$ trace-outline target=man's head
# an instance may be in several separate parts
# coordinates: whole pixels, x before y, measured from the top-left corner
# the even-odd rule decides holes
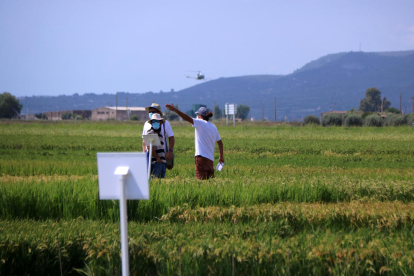
[[[152,103],[151,106],[145,107],[145,109],[147,112],[148,113],[156,114],[160,114],[162,118],[163,114],[164,113],[162,113],[160,105],[156,103]]]
[[[161,125],[164,121],[160,114],[156,113],[154,113],[153,115],[152,113],[151,119],[147,121],[152,125],[152,128],[157,131],[158,130],[160,129]]]
[[[210,117],[214,116],[213,115],[211,111],[205,107],[200,107],[198,111],[196,113],[200,119],[202,119],[208,121]]]

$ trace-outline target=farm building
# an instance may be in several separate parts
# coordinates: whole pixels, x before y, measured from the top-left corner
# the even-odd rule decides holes
[[[34,114],[30,114],[28,115],[24,115],[14,116],[13,119],[26,120],[38,120],[38,118],[36,118]]]
[[[48,119],[49,120],[62,120],[62,116],[69,113],[71,117],[72,118],[79,117],[79,116],[87,120],[91,119],[91,110],[69,110],[65,111],[52,111],[44,112],[44,114]]]
[[[114,119],[119,120],[129,120],[133,116],[137,116],[139,121],[140,120],[147,120],[148,118],[148,113],[146,112],[144,107],[99,107],[101,108],[93,109],[92,111],[92,115],[91,119],[95,121],[104,120]]]

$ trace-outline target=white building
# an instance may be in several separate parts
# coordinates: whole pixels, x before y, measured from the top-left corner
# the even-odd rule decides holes
[[[93,121],[106,120],[112,119],[115,120],[129,120],[133,116],[137,116],[139,121],[143,121],[148,120],[148,114],[145,109],[144,107],[100,107],[102,108],[93,109],[91,118]]]

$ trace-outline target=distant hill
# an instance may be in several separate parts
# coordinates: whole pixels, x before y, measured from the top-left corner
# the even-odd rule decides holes
[[[274,116],[274,97],[277,101],[277,120],[283,120],[285,116],[290,120],[300,120],[306,116],[312,114],[319,116],[321,112],[333,110],[348,110],[352,108],[358,108],[359,102],[365,96],[365,90],[371,87],[376,87],[390,100],[393,106],[399,108],[399,102],[400,92],[403,96],[402,107],[411,113],[411,99],[414,95],[414,51],[403,51],[399,52],[382,52],[376,53],[354,52],[331,54],[320,58],[307,64],[291,74],[282,76],[270,75],[261,75],[221,78],[205,82],[177,92],[157,93],[136,93],[118,92],[118,106],[125,106],[128,98],[128,106],[147,106],[153,101],[163,104],[171,102],[179,105],[181,110],[187,111],[191,109],[192,104],[199,103],[212,107],[214,102],[223,109],[225,103],[233,103],[249,105],[251,109],[251,116],[260,120],[262,116],[262,106],[264,111],[264,117],[273,120]],[[101,95],[90,93],[82,95],[63,96],[53,97],[26,97],[20,100],[23,105],[23,115],[28,107],[30,113],[58,110],[89,109],[110,105],[115,106],[115,94],[105,94]]]

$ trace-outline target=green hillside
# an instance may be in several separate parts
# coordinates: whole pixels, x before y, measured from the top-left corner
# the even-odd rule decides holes
[[[164,104],[171,102],[178,104],[182,110],[186,111],[191,109],[192,104],[199,103],[212,107],[214,102],[223,109],[226,103],[246,104],[252,109],[250,115],[256,119],[262,119],[262,107],[265,118],[274,120],[274,99],[277,99],[277,119],[300,120],[304,117],[311,114],[318,115],[323,112],[332,110],[335,105],[335,110],[348,110],[352,108],[358,108],[359,102],[364,96],[365,90],[371,87],[376,87],[390,100],[393,106],[399,108],[400,93],[402,93],[402,109],[411,112],[411,99],[414,95],[414,51],[370,53],[354,52],[331,54],[309,63],[291,74],[282,76],[268,75],[242,76],[238,77],[222,78],[205,82],[177,92],[159,93],[132,93],[122,92],[118,93],[118,105],[124,107],[128,98],[128,106],[145,106],[154,101]],[[27,97],[21,100],[24,106],[23,110],[28,109],[33,113],[56,110],[89,109],[110,105],[115,106],[116,99],[115,94],[107,94],[101,95],[90,93],[83,95],[48,97]]]

